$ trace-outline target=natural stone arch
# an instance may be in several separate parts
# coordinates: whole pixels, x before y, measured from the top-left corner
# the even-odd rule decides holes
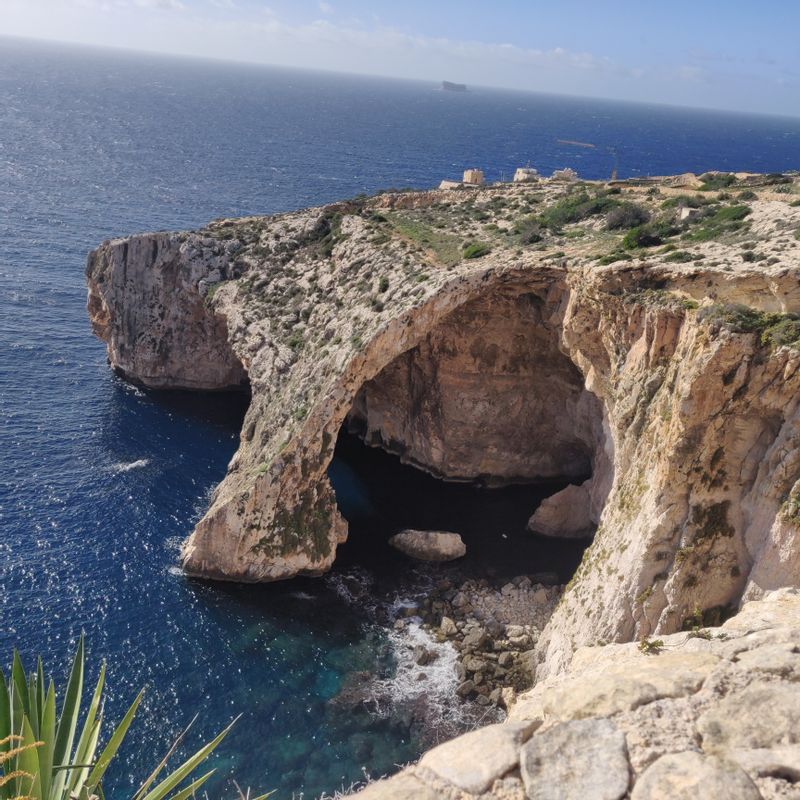
[[[319,574],[334,562],[336,546],[347,538],[347,524],[338,512],[327,474],[338,432],[347,419],[358,426],[358,411],[368,393],[376,391],[391,374],[460,327],[485,327],[486,321],[515,326],[512,336],[538,337],[539,345],[526,359],[544,358],[547,368],[537,385],[546,386],[548,378],[560,379],[578,434],[568,435],[570,426],[557,424],[559,413],[547,413],[543,432],[559,431],[549,448],[522,446],[515,455],[517,466],[526,458],[532,463],[509,474],[494,468],[449,475],[433,462],[416,461],[417,465],[443,477],[501,483],[552,477],[585,478],[597,453],[608,464],[599,403],[583,386],[582,376],[559,349],[560,319],[569,292],[562,271],[545,267],[538,273],[488,269],[450,281],[431,300],[394,319],[353,356],[326,389],[321,390],[302,425],[269,461],[243,475],[236,458],[208,513],[199,524],[183,551],[186,571],[205,576],[249,581],[282,579],[297,574]],[[506,357],[517,374],[505,378],[532,378],[524,363],[527,341],[517,342],[516,348],[498,344],[492,354],[482,348],[480,331],[474,332],[467,355],[475,364]],[[251,419],[256,410],[251,409],[243,427],[256,439],[257,421]],[[547,457],[536,460],[536,452],[548,449]],[[479,414],[471,429],[489,417]],[[484,398],[497,388],[484,386]],[[516,309],[512,317],[497,312]],[[566,452],[555,453],[560,445]],[[393,449],[387,436],[387,449]]]
[[[731,270],[641,261],[604,267],[577,251],[566,264],[527,249],[519,255],[506,251],[447,268],[396,266],[394,242],[376,244],[365,218],[336,208],[343,215],[332,257],[316,255],[321,223],[335,211],[331,206],[273,220],[241,220],[242,228],[277,226],[282,238],[242,276],[236,271],[238,242],[221,234],[229,223],[196,234],[153,234],[105,243],[89,259],[90,310],[97,333],[107,342],[111,364],[132,379],[161,387],[221,388],[238,382],[246,370],[253,395],[239,450],[183,553],[189,574],[231,580],[271,580],[327,570],[346,531],[326,476],[336,436],[362,386],[404,353],[418,346],[445,317],[476,298],[511,289],[542,298],[544,319],[559,331],[559,348],[579,370],[587,387],[603,404],[601,447],[595,450],[594,500],[607,497],[596,536],[540,643],[544,672],[562,669],[578,644],[624,640],[675,630],[693,610],[730,606],[798,576],[798,453],[800,449],[800,359],[792,348],[766,349],[756,335],[710,326],[692,306],[698,303],[747,302],[763,310],[800,311],[796,270],[768,271],[761,265]],[[359,292],[372,259],[392,273],[391,306],[378,315]],[[301,320],[307,311],[309,333],[295,351],[279,323],[287,309]],[[315,270],[317,307],[292,307],[292,291],[309,270]],[[210,300],[199,288],[216,273],[225,278]],[[216,360],[197,382],[198,352]]]

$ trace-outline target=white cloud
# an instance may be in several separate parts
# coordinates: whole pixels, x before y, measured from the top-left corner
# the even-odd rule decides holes
[[[626,63],[597,53],[573,50],[562,45],[543,48],[527,47],[505,41],[492,42],[416,34],[384,25],[378,18],[339,20],[330,15],[335,11],[329,0],[316,0],[306,11],[319,10],[326,18],[291,24],[264,3],[231,0],[0,0],[4,12],[3,33],[224,59],[420,79],[430,81],[447,79],[474,85],[491,85],[555,93],[715,107],[741,108],[743,81],[751,88],[746,98],[752,110],[796,109],[797,105],[791,84],[782,89],[777,76],[748,75],[750,61],[734,74],[724,73],[715,65],[699,63],[684,53],[662,63]],[[796,83],[796,76],[786,75],[787,81]],[[217,9],[236,9],[222,14]]]
[[[183,11],[187,7],[179,0],[134,0],[134,4],[140,8],[147,8],[163,10],[178,11]]]

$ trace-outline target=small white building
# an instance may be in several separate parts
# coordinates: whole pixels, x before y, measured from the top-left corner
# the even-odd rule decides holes
[[[553,179],[571,182],[577,180],[578,176],[577,172],[573,169],[568,167],[553,172],[552,177]]]
[[[520,182],[529,182],[538,179],[539,175],[536,169],[528,166],[516,168],[513,178],[513,182],[517,183]]]
[[[485,181],[484,174],[482,170],[475,168],[464,170],[463,177],[463,183],[469,185],[483,185]]]

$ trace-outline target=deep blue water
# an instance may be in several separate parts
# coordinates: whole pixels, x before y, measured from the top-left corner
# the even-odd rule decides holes
[[[717,169],[776,171],[800,167],[800,121],[588,101],[485,89],[452,95],[423,84],[85,50],[0,40],[0,660],[5,663],[14,644],[30,659],[39,652],[59,671],[81,630],[86,630],[91,661],[109,658],[113,717],[143,684],[149,684],[147,704],[114,776],[118,796],[154,762],[178,728],[198,711],[196,743],[239,713],[245,713],[217,762],[243,784],[314,796],[416,756],[420,743],[407,726],[366,713],[340,713],[328,702],[353,670],[392,671],[392,644],[361,603],[349,604],[340,577],[265,587],[232,587],[186,582],[175,569],[179,542],[193,526],[235,448],[245,399],[235,396],[148,395],[125,386],[108,371],[103,346],[92,337],[86,320],[83,267],[87,250],[106,238],[142,230],[193,227],[220,216],[281,211],[392,186],[430,187],[474,164],[494,179],[529,161],[545,173],[568,164],[590,179],[608,176],[616,146],[622,176]],[[337,468],[340,491],[352,500],[369,491],[343,462]],[[595,150],[569,148],[556,139],[586,140],[599,145]],[[231,796],[221,779],[210,790],[211,797]],[[358,579],[366,583],[375,564],[367,559]],[[358,566],[354,544],[343,560]]]

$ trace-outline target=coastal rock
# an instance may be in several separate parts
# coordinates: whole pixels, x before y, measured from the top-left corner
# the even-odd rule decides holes
[[[535,724],[528,722],[491,725],[464,735],[428,751],[419,762],[420,767],[431,770],[444,780],[456,787],[473,794],[480,794],[488,790],[495,780],[502,777],[518,766],[521,746],[531,735]]]
[[[743,749],[766,748],[800,743],[800,692],[795,684],[787,683],[757,682],[738,692],[733,692],[713,708],[704,713],[698,720],[698,731],[702,739],[703,749],[708,752],[717,752],[732,748]]]
[[[474,191],[390,193],[282,215],[217,221],[196,232],[142,235],[103,243],[88,259],[89,312],[94,330],[106,343],[111,366],[128,379],[157,388],[221,389],[249,385],[252,394],[237,453],[181,554],[186,574],[233,581],[268,581],[328,571],[348,533],[327,474],[342,428],[439,478],[495,486],[543,479],[582,480],[597,533],[535,646],[538,679],[565,672],[576,649],[599,642],[628,642],[673,634],[698,612],[711,618],[784,584],[797,583],[800,491],[800,357],[791,314],[799,312],[800,209],[784,198],[760,197],[746,203],[746,225],[717,240],[680,239],[680,261],[666,249],[644,248],[615,259],[623,235],[606,231],[598,214],[571,224],[570,237],[553,230],[534,245],[495,232],[524,223],[534,202],[538,213],[563,210],[575,185],[545,181],[537,184],[478,188]],[[663,202],[681,193],[664,178],[651,188],[625,182],[614,187],[653,214],[670,215]],[[465,259],[459,244],[467,238],[492,242],[490,253]],[[579,189],[614,204],[606,186],[586,182]],[[667,222],[690,234],[704,219],[677,220],[677,211]],[[744,243],[768,257],[754,264],[741,257]],[[421,225],[428,231],[418,242],[407,234]]]
[[[450,532],[426,531],[407,529],[389,538],[389,544],[396,549],[413,558],[425,561],[450,561],[463,557],[466,553],[466,548],[459,534]]]
[[[412,774],[402,774],[386,780],[376,781],[355,795],[360,800],[413,800],[442,800],[442,794],[435,788],[428,785]]]
[[[620,800],[627,792],[630,778],[625,737],[609,720],[584,720],[562,723],[531,739],[522,750],[520,758],[522,775],[528,798],[532,800]]]
[[[694,751],[662,756],[644,772],[635,785],[631,794],[631,800],[724,800],[762,800],[762,796],[756,786],[743,770],[735,765],[712,756],[704,756]]]
[[[596,527],[596,520],[592,517],[590,480],[580,485],[571,485],[556,494],[544,499],[528,522],[528,529],[541,535],[565,538],[586,538],[592,535]]]
[[[623,711],[628,711],[666,697],[675,698],[696,692],[719,661],[717,656],[707,653],[679,653],[671,652],[652,658],[621,659],[610,664],[600,673],[590,669],[543,692],[542,705],[545,715],[564,720],[598,716],[610,716]]]
[[[788,800],[795,797],[800,771],[800,751],[797,688],[793,670],[762,671],[748,665],[765,665],[771,655],[780,663],[789,652],[786,647],[799,636],[800,593],[783,589],[746,604],[740,613],[719,627],[665,635],[658,646],[643,649],[635,643],[580,648],[565,673],[544,679],[510,705],[509,721],[491,730],[482,740],[475,731],[437,748],[397,777],[405,782],[410,775],[437,789],[440,797],[461,800],[468,784],[474,797],[480,787],[486,800],[507,800],[498,780],[487,786],[488,770],[472,781],[481,764],[500,764],[495,773],[515,762],[510,737],[495,738],[497,730],[508,731],[511,724],[531,725],[529,740],[516,746],[526,799],[609,798],[639,800],[706,800]],[[586,696],[591,702],[576,701],[574,709],[561,709],[553,699],[567,702],[571,692]],[[597,695],[588,691],[593,681],[604,687]],[[513,791],[514,767],[504,785]],[[560,721],[576,713],[585,718]],[[542,698],[552,704],[545,713]]]

